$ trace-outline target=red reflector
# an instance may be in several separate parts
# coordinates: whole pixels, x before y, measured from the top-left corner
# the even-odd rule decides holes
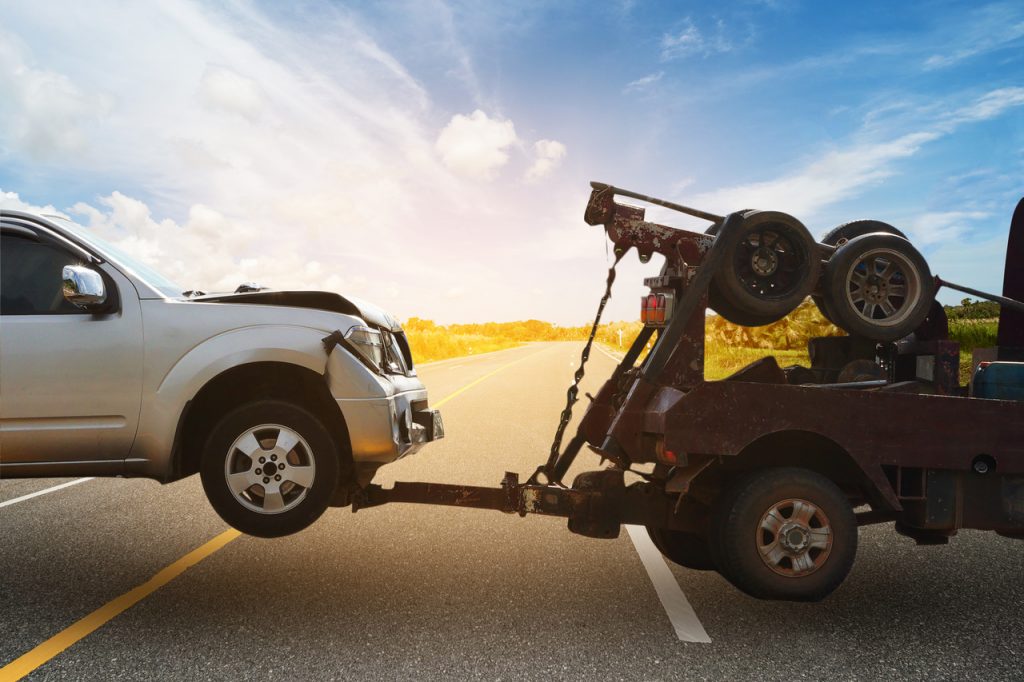
[[[674,452],[669,450],[664,450],[664,459],[668,462],[673,463],[677,463],[677,457]]]
[[[650,294],[652,295],[647,296],[647,308],[656,308],[658,304],[658,298],[654,294]]]
[[[989,361],[983,361],[979,363],[978,368],[980,369],[987,368],[992,363]]]

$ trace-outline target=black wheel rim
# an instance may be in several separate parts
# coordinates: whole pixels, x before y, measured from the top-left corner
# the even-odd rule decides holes
[[[808,254],[804,246],[791,235],[784,225],[768,224],[754,229],[746,235],[736,248],[734,255],[734,271],[744,289],[758,298],[766,300],[781,299],[790,295],[801,286],[805,277]]]

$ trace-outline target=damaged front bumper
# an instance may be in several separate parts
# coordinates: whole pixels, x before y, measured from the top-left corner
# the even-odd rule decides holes
[[[348,432],[353,460],[356,464],[381,465],[415,453],[427,443],[440,439],[445,435],[440,411],[429,409],[427,391],[413,371],[406,374],[390,374],[374,370],[336,339],[341,338],[339,332],[324,340],[328,355],[325,376],[330,390],[343,416]]]
[[[348,427],[353,459],[357,462],[375,462],[384,464],[415,453],[428,443],[444,437],[443,422],[439,410],[420,408],[418,404],[426,403],[426,390],[407,393],[403,393],[383,398],[359,399],[335,399]]]

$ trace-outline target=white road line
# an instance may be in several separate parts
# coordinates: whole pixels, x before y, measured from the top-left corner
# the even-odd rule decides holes
[[[598,350],[613,360],[617,363],[621,362],[623,358],[621,357],[617,357],[610,352],[599,345],[594,345]]]
[[[86,477],[77,479],[41,490],[19,497],[5,501],[0,502],[0,508],[12,505],[43,495],[76,485],[93,479],[95,477]]]
[[[710,644],[711,640],[661,554],[654,545],[645,528],[635,525],[626,525],[627,530],[638,554],[649,576],[680,641]]]

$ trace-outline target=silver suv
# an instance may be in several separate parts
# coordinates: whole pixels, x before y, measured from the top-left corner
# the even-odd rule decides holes
[[[293,533],[313,523],[329,505],[342,506],[385,464],[417,451],[423,444],[444,436],[439,412],[428,409],[427,392],[415,373],[408,343],[396,319],[371,304],[327,292],[261,290],[243,286],[234,294],[210,295],[187,291],[66,219],[5,210],[0,221],[0,477],[103,476],[149,477],[167,483],[198,472],[211,505],[226,522],[246,533],[270,538]]]

